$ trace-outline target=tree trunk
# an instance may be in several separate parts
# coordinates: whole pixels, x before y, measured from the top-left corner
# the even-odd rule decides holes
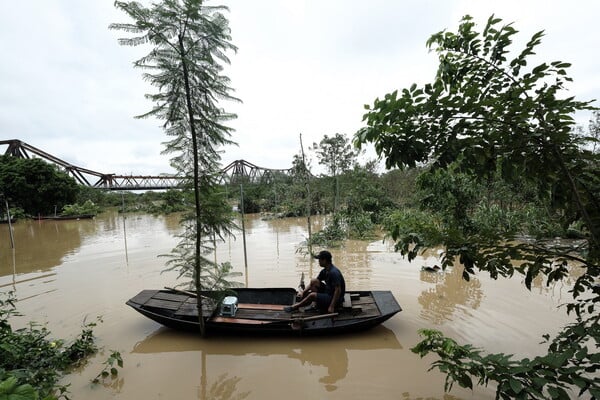
[[[195,204],[196,224],[195,257],[194,263],[196,291],[197,295],[197,304],[200,332],[203,337],[205,333],[205,327],[202,308],[201,283],[200,277],[201,273],[201,231],[200,208],[199,177],[198,154],[198,146],[194,121],[194,114],[192,106],[190,85],[189,80],[189,75],[186,61],[185,50],[183,44],[183,37],[179,37],[180,54],[182,58],[182,62],[185,86],[186,103],[187,105],[193,151],[193,183]]]

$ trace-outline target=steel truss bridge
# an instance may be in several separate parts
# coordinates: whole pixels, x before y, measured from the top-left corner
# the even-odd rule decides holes
[[[157,176],[145,175],[122,175],[102,173],[76,166],[17,139],[10,140],[0,140],[0,146],[7,145],[4,155],[28,159],[34,157],[40,158],[57,166],[76,180],[79,184],[95,188],[109,190],[152,190],[181,188],[185,179],[179,176],[162,174]],[[272,169],[260,167],[244,160],[236,160],[229,164],[218,173],[219,184],[254,183],[270,183],[278,176],[291,176],[291,169]]]

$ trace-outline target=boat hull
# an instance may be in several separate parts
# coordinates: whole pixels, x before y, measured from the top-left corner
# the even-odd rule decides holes
[[[207,334],[264,335],[313,335],[336,334],[361,331],[377,326],[399,312],[401,308],[390,291],[350,291],[346,293],[351,302],[332,314],[323,314],[313,311],[299,310],[293,313],[286,313],[283,309],[286,305],[290,305],[295,301],[296,291],[290,288],[242,288],[228,294],[237,297],[239,308],[234,316],[222,315],[219,308],[219,302],[210,299],[219,297],[217,292],[206,292],[202,302],[205,330]],[[191,293],[167,289],[165,290],[144,290],[125,303],[143,315],[169,328],[188,331],[199,331],[198,306],[195,295]]]
[[[92,219],[96,216],[93,214],[83,214],[79,215],[70,215],[46,216],[42,216],[38,217],[38,219],[43,220],[75,220],[88,219]]]

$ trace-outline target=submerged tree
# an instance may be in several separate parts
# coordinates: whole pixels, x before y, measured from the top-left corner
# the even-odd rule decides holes
[[[359,154],[352,146],[348,138],[340,133],[336,133],[332,138],[325,134],[319,144],[313,143],[312,149],[316,152],[319,163],[324,166],[334,179],[335,184],[334,197],[334,212],[338,211],[339,203],[339,177],[340,173],[350,170]]]
[[[212,263],[201,255],[215,236],[220,236],[233,226],[229,218],[206,219],[215,215],[212,209],[202,210],[202,193],[209,194],[216,184],[215,179],[220,159],[219,147],[231,143],[229,139],[232,129],[224,124],[236,116],[226,112],[219,105],[220,100],[238,100],[231,95],[230,79],[223,75],[223,64],[230,63],[226,52],[237,50],[231,42],[230,30],[227,19],[222,13],[228,9],[223,6],[206,6],[202,0],[164,0],[147,8],[136,2],[115,1],[115,6],[133,19],[134,23],[111,24],[109,28],[126,31],[137,36],[118,40],[120,44],[132,46],[148,44],[154,46],[148,54],[135,62],[134,66],[146,70],[143,77],[158,89],[158,93],[145,95],[154,103],[153,110],[137,118],[155,117],[164,121],[164,128],[167,135],[174,138],[166,144],[165,152],[175,154],[171,161],[174,168],[187,179],[188,187],[193,189],[195,202],[195,215],[185,224],[187,228],[182,241],[172,256],[180,260],[174,264],[187,269],[192,268],[198,297],[198,307],[200,328],[203,335],[204,331],[200,292],[204,288],[201,279],[203,267],[209,267]],[[193,257],[188,257],[189,241],[193,237]],[[222,212],[219,205],[216,212]]]
[[[578,394],[600,399],[600,359],[597,350],[600,345],[599,313],[600,287],[595,283],[600,274],[600,156],[589,149],[589,139],[576,135],[572,114],[577,111],[594,109],[589,102],[577,101],[565,96],[568,63],[557,61],[528,68],[528,59],[541,42],[543,32],[536,32],[520,53],[510,60],[509,48],[517,31],[510,24],[501,26],[501,20],[491,16],[482,32],[477,32],[471,17],[465,16],[457,32],[440,32],[432,36],[427,43],[439,56],[440,65],[434,82],[423,87],[412,86],[377,99],[364,117],[367,126],[356,133],[355,142],[360,145],[370,141],[389,166],[402,168],[425,164],[429,165],[430,183],[442,171],[482,184],[500,181],[515,187],[525,183],[551,211],[582,222],[585,227],[586,244],[551,248],[534,241],[524,242],[515,241],[517,230],[481,231],[473,222],[468,211],[448,214],[449,218],[435,224],[420,224],[409,231],[400,225],[389,227],[397,248],[412,260],[424,246],[444,245],[443,266],[450,266],[456,259],[464,268],[463,278],[467,279],[477,270],[489,272],[492,277],[510,277],[516,272],[523,274],[528,289],[536,276],[544,275],[548,284],[566,277],[570,267],[581,267],[582,273],[571,288],[572,298],[565,306],[567,312],[575,314],[575,323],[566,326],[550,341],[547,354],[530,359],[516,360],[505,354],[486,354],[468,345],[463,346],[435,331],[422,331],[425,339],[412,350],[422,355],[434,352],[441,358],[433,365],[447,374],[446,389],[450,389],[453,383],[472,388],[474,377],[481,384],[497,381],[497,398],[569,399],[568,389],[580,390]]]

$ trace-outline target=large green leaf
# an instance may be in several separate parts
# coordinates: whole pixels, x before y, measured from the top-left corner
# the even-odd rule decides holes
[[[37,400],[39,396],[37,392],[31,385],[27,384],[18,385],[18,380],[14,377],[11,376],[5,380],[0,383],[0,400]]]

